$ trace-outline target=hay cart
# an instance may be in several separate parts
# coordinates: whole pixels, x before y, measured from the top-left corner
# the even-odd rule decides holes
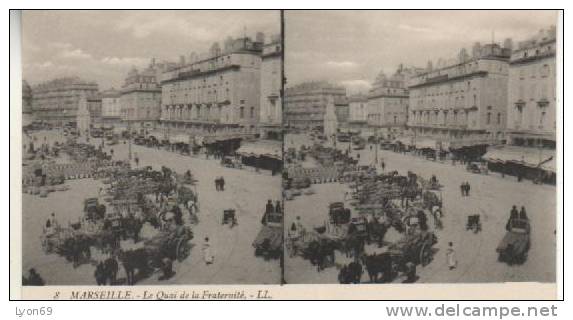
[[[168,258],[174,261],[176,260],[180,262],[187,258],[190,252],[191,247],[189,243],[193,238],[193,233],[189,227],[185,226],[175,226],[174,228],[167,230],[161,232],[152,238],[144,242],[144,246],[149,258],[149,264],[151,268],[160,268],[162,265],[162,261],[164,258]]]

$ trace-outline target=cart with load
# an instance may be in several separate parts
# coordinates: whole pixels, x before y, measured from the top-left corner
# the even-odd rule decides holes
[[[187,258],[190,252],[190,248],[189,241],[193,239],[193,233],[188,226],[176,226],[168,230],[166,230],[161,232],[152,238],[144,242],[144,246],[149,258],[148,263],[151,268],[158,268],[162,266],[162,261],[164,258],[168,258],[173,261],[177,260],[180,262]]]
[[[515,218],[509,220],[507,226],[507,232],[501,241],[496,250],[499,254],[498,261],[510,264],[519,263],[523,263],[527,259],[527,255],[530,248],[530,235],[531,229],[529,220],[525,219],[519,219]]]
[[[263,226],[252,244],[255,249],[255,256],[262,256],[267,259],[272,258],[279,258],[282,252],[283,238],[283,214],[279,212],[274,212],[270,213],[266,213],[263,218]]]
[[[427,231],[418,231],[418,232],[407,234],[399,241],[389,246],[389,252],[392,256],[393,266],[395,263],[395,270],[402,269],[406,263],[411,262],[415,264],[425,266],[429,264],[433,257],[433,245],[437,243],[437,237],[433,232]]]

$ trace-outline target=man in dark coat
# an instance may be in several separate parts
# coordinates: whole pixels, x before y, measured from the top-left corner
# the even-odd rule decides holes
[[[268,200],[267,205],[266,203],[265,213],[270,214],[268,213],[273,213],[275,209],[274,208],[271,200]]]
[[[522,206],[520,211],[519,214],[519,218],[521,219],[528,220],[528,219],[525,208],[523,207],[525,206]]]

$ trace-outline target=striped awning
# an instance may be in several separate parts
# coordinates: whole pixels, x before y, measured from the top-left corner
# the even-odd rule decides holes
[[[261,142],[249,143],[242,146],[235,152],[241,156],[250,157],[262,157],[260,156],[271,158],[278,160],[282,160],[282,144],[268,141],[269,142]]]
[[[544,167],[549,168],[553,167],[554,171],[555,165],[554,158],[555,154],[554,150],[549,149],[533,148],[514,146],[502,146],[504,147],[490,148],[482,158],[486,160],[486,161],[502,163],[511,162],[534,168],[539,167],[543,169]],[[553,161],[553,165],[551,165],[550,161]]]

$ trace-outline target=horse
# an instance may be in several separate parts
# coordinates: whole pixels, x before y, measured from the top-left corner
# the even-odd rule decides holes
[[[378,283],[379,277],[378,279],[379,274],[382,274],[382,282],[389,282],[392,278],[393,274],[392,265],[392,256],[387,253],[367,255],[362,256],[362,261],[365,266],[369,276],[370,282]]]
[[[365,238],[363,236],[349,232],[349,235],[344,243],[342,248],[345,253],[347,258],[353,257],[357,259],[364,251],[365,242]]]
[[[107,278],[105,272],[105,268],[103,262],[99,262],[94,273],[94,275],[96,282],[98,286],[102,285],[106,285],[106,282]]]
[[[110,279],[109,280],[110,285],[111,285],[115,284],[117,275],[119,269],[119,265],[117,260],[113,256],[109,258],[108,258],[103,262],[104,270],[104,274],[106,275],[106,279]]]
[[[125,251],[119,251],[119,258],[121,261],[125,270],[127,279],[127,285],[134,285],[136,281],[135,273],[136,269],[138,277],[140,276],[144,276],[150,271],[149,264],[149,260],[150,258],[147,252],[143,247],[138,249],[132,249]]]
[[[361,264],[357,262],[352,262],[347,265],[344,265],[341,269],[338,276],[339,283],[344,284],[358,284],[361,282],[361,278],[364,271]]]
[[[367,224],[367,239],[369,243],[373,241],[374,240],[378,243],[378,247],[382,247],[383,243],[384,237],[388,229],[387,225],[378,221],[375,217],[372,221]]]
[[[307,254],[312,264],[317,266],[317,271],[320,272],[325,268],[326,264],[326,259],[330,257],[331,263],[334,263],[335,257],[335,252],[334,254],[335,247],[335,243],[331,241],[324,239],[312,241],[309,245]]]

